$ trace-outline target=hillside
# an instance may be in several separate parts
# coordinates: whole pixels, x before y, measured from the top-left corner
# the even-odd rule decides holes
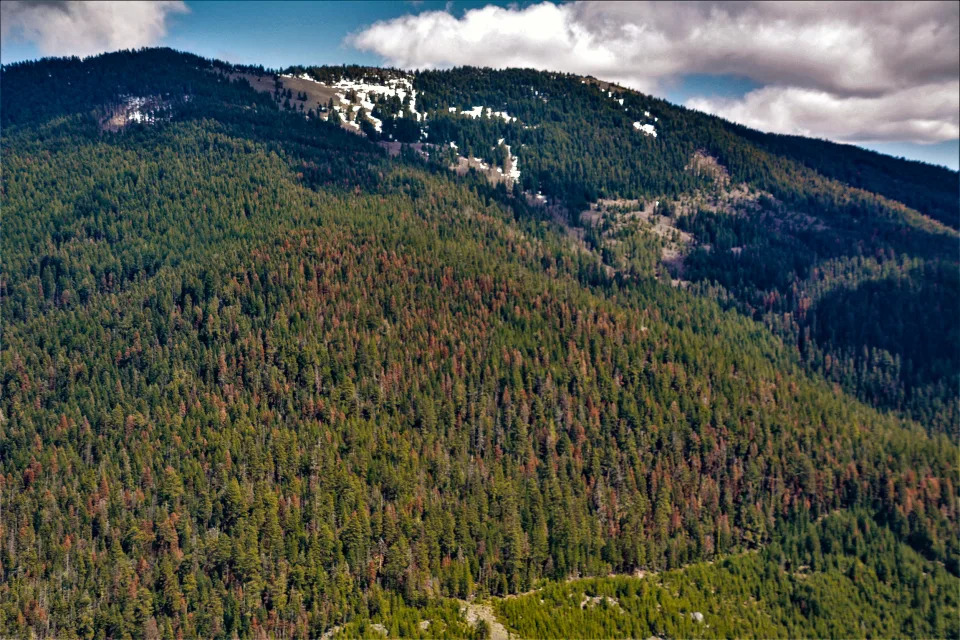
[[[836,511],[856,513],[852,547],[826,547],[818,600],[852,598],[850,564],[864,544],[911,559],[902,576],[881,575],[858,592],[876,633],[940,634],[957,601],[931,597],[924,622],[887,609],[905,607],[918,579],[957,586],[955,398],[957,336],[946,310],[956,293],[956,225],[942,216],[810,167],[809,156],[751,142],[731,125],[641,95],[605,89],[587,79],[524,71],[459,70],[406,76],[394,70],[238,68],[164,49],[4,66],[0,94],[3,157],[2,312],[0,470],[0,634],[21,637],[317,637],[332,632],[364,634],[390,610],[446,619],[452,637],[478,632],[449,601],[520,593],[567,577],[673,570],[762,548],[780,563],[784,536]],[[283,74],[313,78],[333,91],[334,109],[301,110],[283,85]],[[835,374],[886,354],[900,364],[881,369],[884,394],[871,395],[874,364],[860,377]],[[941,173],[913,167],[897,188],[909,192],[937,182]],[[803,617],[785,613],[767,629],[773,635],[794,635]],[[822,623],[840,635],[867,635],[838,617]],[[895,172],[903,161],[870,156],[870,165]],[[741,246],[736,267],[718,258],[727,246]],[[657,136],[632,126],[642,108]],[[527,630],[498,604],[498,614],[520,634]],[[864,322],[880,306],[890,319]]]
[[[811,523],[783,527],[774,534],[773,542],[760,551],[735,554],[665,572],[638,571],[636,575],[583,578],[543,584],[527,592],[470,603],[449,599],[439,600],[415,608],[387,597],[376,612],[337,628],[333,637],[369,637],[379,633],[394,637],[471,637],[470,617],[482,615],[491,638],[617,638],[844,637],[854,635],[869,637],[950,637],[954,634],[958,603],[955,578],[941,567],[922,558],[883,527],[877,527],[866,514],[838,512]]]

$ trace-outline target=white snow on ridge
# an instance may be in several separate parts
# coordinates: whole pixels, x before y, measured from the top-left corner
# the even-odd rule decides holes
[[[502,119],[508,123],[515,122],[517,118],[509,115],[506,111],[493,111],[490,107],[474,106],[469,110],[463,110],[459,111],[460,114],[474,119],[482,117],[497,117]],[[457,107],[448,107],[448,112],[453,113],[458,113]]]
[[[280,77],[287,78],[294,78],[301,79],[307,81],[320,83],[306,72],[305,72],[297,76],[290,74],[280,74]]]
[[[379,99],[395,97],[407,106],[395,114],[390,110],[392,117],[412,117],[421,123],[426,121],[428,114],[418,112],[416,103],[417,93],[413,86],[412,78],[396,77],[380,80],[372,80],[368,78],[354,79],[342,77],[333,81],[322,82],[312,77],[307,72],[297,76],[282,74],[286,78],[293,78],[316,83],[331,90],[333,94],[333,110],[340,116],[342,125],[358,132],[361,130],[360,109],[364,111],[365,117],[378,133],[383,133],[383,120],[372,115]],[[509,160],[504,167],[493,167],[480,158],[471,159],[480,170],[498,173],[513,182],[518,181],[521,175],[518,158],[512,153],[510,146],[506,145]],[[474,105],[469,109],[463,109],[453,106],[447,107],[448,112],[472,118],[498,118],[507,123],[517,122],[517,118],[504,111],[494,111],[491,107]],[[427,139],[428,133],[421,127],[421,139]],[[457,144],[449,141],[450,148],[457,150]],[[500,138],[496,144],[503,144],[504,139]]]
[[[162,106],[154,99],[137,96],[127,96],[125,99],[125,108],[121,111],[120,118],[127,122],[131,122],[147,124],[155,123],[158,119],[156,108]]]
[[[331,84],[320,82],[306,73],[295,77],[334,89],[336,97],[341,104],[351,104],[346,95],[352,91],[356,97],[356,104],[351,105],[350,111],[356,111],[360,106],[366,110],[368,119],[374,124],[378,131],[382,131],[382,121],[370,115],[375,106],[375,100],[379,97],[396,97],[403,103],[409,96],[409,109],[414,118],[418,121],[424,120],[426,114],[418,113],[416,104],[417,92],[414,88],[410,79],[404,77],[390,78],[384,84],[346,78],[342,78]],[[294,78],[289,74],[281,74],[281,77]],[[403,112],[399,112],[395,117],[402,117]]]
[[[640,131],[646,135],[656,138],[657,134],[656,130],[654,126],[650,124],[643,124],[640,122],[634,122],[633,125],[634,129]]]
[[[510,159],[510,166],[511,168],[508,174],[509,177],[516,182],[519,181],[521,173],[518,167],[519,162],[517,157],[513,155],[511,149],[509,145],[505,145],[507,151]]]
[[[410,99],[409,108],[417,121],[421,120],[424,115],[416,111],[416,100],[417,92],[408,78],[392,78],[386,81],[386,84],[379,84],[342,78],[331,86],[336,89],[341,89],[336,94],[341,101],[348,102],[346,94],[351,91],[355,92],[358,101],[368,112],[373,109],[375,96],[397,97],[402,103],[409,95]]]
[[[128,110],[126,116],[127,121],[131,121],[139,123],[146,122],[151,122],[152,118],[149,114],[145,114],[140,111],[140,108],[146,105],[146,99],[141,97],[131,96],[126,99]]]

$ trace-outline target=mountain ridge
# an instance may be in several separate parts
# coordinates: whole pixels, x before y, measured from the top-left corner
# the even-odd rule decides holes
[[[806,553],[849,557],[865,539],[910,547],[912,567],[943,566],[937,580],[956,580],[956,447],[947,392],[952,332],[936,343],[886,344],[884,335],[926,336],[948,318],[952,231],[930,232],[884,200],[832,190],[767,201],[762,189],[751,187],[756,207],[708,208],[698,194],[726,196],[720,182],[687,171],[699,130],[658,112],[657,138],[636,132],[610,96],[585,92],[582,108],[556,92],[563,80],[518,71],[516,106],[454,75],[428,74],[416,96],[437,147],[392,156],[364,136],[284,108],[284,100],[208,71],[203,59],[156,50],[93,59],[104,73],[88,83],[76,61],[51,62],[49,80],[71,78],[73,89],[31,113],[27,107],[44,88],[26,82],[43,64],[2,70],[1,118],[24,119],[3,128],[3,343],[0,436],[0,633],[21,636],[315,637],[337,627],[348,637],[387,611],[430,610],[466,634],[443,599],[522,593],[542,580],[681,566],[760,546],[770,550],[772,584]],[[504,135],[520,160],[520,180],[514,188],[450,170],[449,144],[487,154]],[[691,234],[686,289],[668,283],[661,257],[667,242],[636,210],[653,199],[667,229]],[[124,96],[161,96],[170,114],[105,130],[100,122]],[[885,598],[866,594],[872,629],[882,629],[882,606],[915,594],[907,578],[871,564]],[[613,176],[594,176],[574,150],[604,150],[608,135],[653,166],[639,180],[613,152],[596,158]],[[860,342],[892,360],[876,379],[834,380],[828,373],[859,365]],[[878,338],[855,331],[887,299],[914,301]],[[926,617],[900,621],[903,632],[935,633],[953,602],[928,594]],[[855,399],[875,389],[889,394],[926,385],[906,409]],[[479,103],[521,120],[465,116],[448,110],[462,92],[467,110]],[[562,128],[596,104],[607,119],[564,136]],[[583,217],[578,208],[590,189],[614,197]],[[859,514],[813,533],[805,525],[834,512]],[[826,297],[836,335],[820,336],[816,320]],[[943,351],[925,370],[904,364],[927,349]],[[639,184],[636,205],[604,189]],[[797,610],[781,630],[815,619]],[[856,634],[847,619],[818,621]],[[756,172],[784,188],[775,167]],[[858,563],[840,558],[838,565],[855,577]],[[559,205],[570,214],[562,226],[553,219]],[[875,306],[845,304],[854,293]],[[430,87],[444,77],[450,97]]]

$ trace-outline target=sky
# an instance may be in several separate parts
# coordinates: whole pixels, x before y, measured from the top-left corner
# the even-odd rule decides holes
[[[442,68],[459,65],[527,67],[592,75],[762,130],[830,139],[958,169],[960,154],[960,3],[956,2],[617,2],[262,2],[184,1],[146,2],[5,2],[0,3],[0,59],[4,64],[54,55],[88,55],[125,48],[166,46],[224,60],[280,68],[294,64],[362,64],[417,68]]]

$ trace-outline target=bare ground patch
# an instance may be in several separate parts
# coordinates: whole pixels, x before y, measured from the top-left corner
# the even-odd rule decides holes
[[[399,156],[403,148],[409,148],[421,155],[425,157],[426,153],[425,148],[429,147],[430,145],[423,143],[403,143],[395,141],[379,141],[377,144],[386,150],[390,157],[395,157]]]
[[[688,233],[677,228],[675,218],[661,214],[660,200],[643,201],[632,199],[601,199],[579,214],[581,225],[602,229],[605,246],[615,246],[621,242],[617,237],[623,232],[630,233],[631,228],[639,232],[649,232],[658,237],[661,243],[660,262],[663,267],[658,274],[661,279],[668,279],[675,286],[684,286],[689,283],[683,282],[684,258],[694,244],[694,238]]]
[[[290,89],[294,94],[294,98],[290,101],[296,105],[297,94],[305,94],[307,99],[302,101],[305,111],[312,109],[318,112],[329,104],[329,100],[333,99],[335,104],[343,104],[337,95],[338,89],[316,82],[293,77],[281,77],[280,80],[284,89]]]
[[[327,106],[332,97],[337,105],[341,102],[336,95],[336,89],[319,83],[298,78],[277,76],[272,74],[230,73],[226,76],[232,80],[240,78],[246,80],[256,91],[264,93],[274,93],[278,87],[283,90],[290,89],[293,94],[291,104],[298,105],[303,102],[305,112],[312,109],[318,112]],[[306,100],[297,100],[297,94],[306,94]]]
[[[318,114],[325,110],[332,98],[335,105],[341,108],[348,109],[350,105],[339,97],[337,88],[328,86],[321,83],[300,78],[280,76],[269,74],[260,75],[249,73],[230,73],[225,75],[232,80],[239,78],[246,80],[257,92],[273,94],[278,87],[283,91],[289,90],[293,93],[290,102],[292,107],[299,110],[299,106],[303,105],[303,112],[307,114],[311,110]],[[356,133],[360,133],[359,128],[355,123],[341,122],[341,128]],[[299,100],[300,94],[305,94],[306,100]]]
[[[510,167],[504,168],[495,166],[487,163],[482,159],[474,157],[467,158],[462,156],[457,156],[457,164],[450,167],[457,175],[461,176],[465,175],[472,169],[484,175],[491,184],[495,185],[503,183],[510,187],[513,181],[509,176]]]
[[[256,91],[260,92],[273,93],[276,87],[276,76],[271,74],[233,73],[225,74],[230,80],[243,79],[247,81]]]
[[[461,610],[467,622],[473,626],[477,626],[481,620],[487,623],[489,631],[489,636],[490,640],[509,640],[509,634],[503,624],[498,621],[491,605],[484,603],[461,601],[462,606]]]

